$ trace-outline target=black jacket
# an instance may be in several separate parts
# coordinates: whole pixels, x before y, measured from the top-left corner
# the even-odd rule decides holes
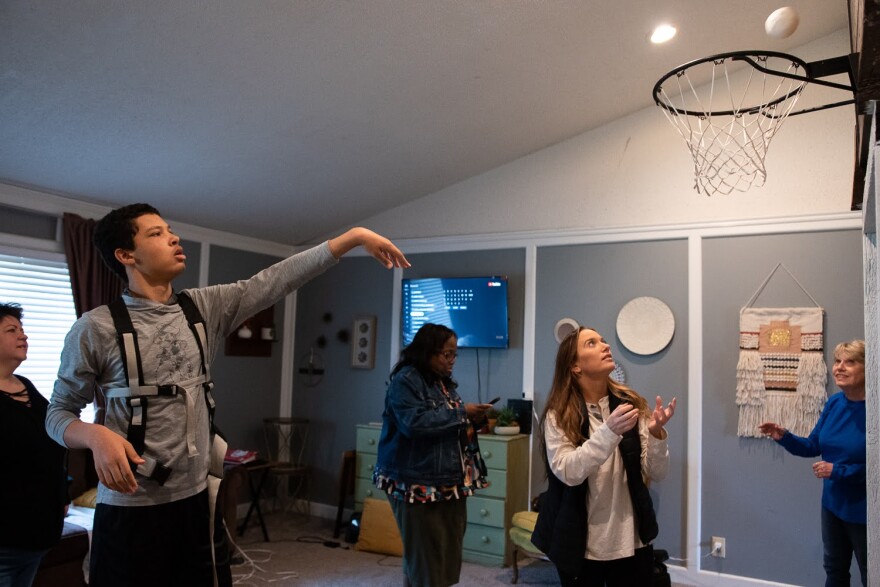
[[[0,487],[0,501],[3,505],[3,521],[0,525],[0,547],[33,550],[48,549],[59,542],[63,525],[64,509],[67,499],[66,449],[50,438],[46,432],[45,421],[48,402],[26,377],[15,375],[28,389],[32,407],[8,397],[0,397],[0,442],[5,451],[1,461],[4,477]]]
[[[550,469],[545,454],[545,462],[549,486],[539,499],[538,517],[531,541],[538,548],[566,575],[576,576],[580,573],[587,546],[587,504],[588,480],[577,486],[568,486],[555,476]],[[658,528],[652,502],[641,473],[641,443],[638,425],[624,434],[619,446],[627,475],[627,482],[637,523],[640,540],[646,545],[658,535]],[[581,431],[585,438],[589,438],[589,421],[585,405],[580,403],[583,420]],[[609,398],[609,408],[612,412],[623,400],[611,394]]]

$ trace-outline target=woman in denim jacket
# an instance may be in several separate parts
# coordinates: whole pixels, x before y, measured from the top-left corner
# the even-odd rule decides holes
[[[481,460],[472,423],[483,421],[490,404],[464,403],[456,391],[457,384],[450,378],[457,353],[457,338],[455,332],[445,326],[428,323],[421,327],[410,344],[401,352],[401,359],[392,371],[386,398],[376,467],[373,477],[375,485],[387,493],[404,545],[404,585],[416,587],[445,587],[458,583],[461,566],[463,538],[467,519],[465,500],[475,489],[486,487],[485,468]]]

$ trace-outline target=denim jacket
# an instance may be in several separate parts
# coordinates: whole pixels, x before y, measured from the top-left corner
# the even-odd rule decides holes
[[[405,366],[394,375],[386,393],[382,432],[379,440],[376,473],[404,483],[440,486],[460,484],[463,479],[463,470],[460,438],[469,421],[463,404],[454,410],[449,408],[441,390],[440,380],[430,384],[413,366]],[[460,399],[454,389],[446,389],[454,399]]]

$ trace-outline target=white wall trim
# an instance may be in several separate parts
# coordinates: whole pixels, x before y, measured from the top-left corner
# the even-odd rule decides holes
[[[51,251],[30,249],[17,245],[12,245],[8,246],[0,242],[0,254],[21,257],[25,256],[32,258],[48,261],[62,262],[66,262],[66,258],[63,253]],[[26,252],[26,255],[22,254]]]
[[[782,233],[849,228],[861,225],[861,213],[857,211],[756,219],[747,219],[667,225],[655,225],[582,229],[545,230],[487,234],[478,234],[418,239],[395,239],[395,243],[407,254],[430,252],[519,248],[530,245],[543,246],[595,243],[631,242],[688,238],[691,234],[698,233],[704,237]],[[0,203],[17,208],[61,216],[66,211],[90,218],[100,218],[112,208],[0,183]],[[286,257],[305,248],[272,242],[177,222],[168,219],[181,238],[281,257]],[[367,255],[362,249],[357,248],[349,254]],[[22,243],[21,238],[16,239],[16,247]]]
[[[519,248],[530,245],[538,247],[545,246],[686,239],[694,233],[706,237],[714,237],[816,231],[845,229],[861,226],[861,214],[857,211],[763,219],[749,219],[687,224],[591,229],[577,229],[529,231],[499,234],[469,235],[419,239],[403,239],[394,241],[406,254],[471,250],[486,250],[510,248]]]
[[[535,340],[536,326],[537,256],[537,246],[531,245],[525,248],[525,273],[524,296],[523,329],[523,399],[534,401]],[[532,495],[533,458],[528,458],[528,499],[529,509],[531,509]],[[529,434],[529,454],[533,455],[536,448],[536,434]],[[532,421],[531,427],[534,431],[537,427],[537,423]],[[533,415],[535,413],[533,404]]]
[[[687,427],[688,440],[687,455],[687,499],[686,550],[687,568],[689,572],[699,571],[700,565],[702,473],[702,344],[702,294],[703,283],[702,272],[702,237],[695,235],[688,238],[688,344]]]
[[[293,392],[295,383],[296,367],[295,327],[296,323],[297,293],[295,291],[285,297],[284,302],[284,318],[281,334],[281,366],[279,412],[278,417],[293,417]]]
[[[695,587],[801,587],[796,585],[725,574],[706,571],[687,571],[674,565],[668,565],[668,569],[672,579],[673,583],[681,583]]]
[[[63,255],[63,245],[61,239],[53,240],[43,239],[0,233],[0,246],[13,247],[17,249],[26,249],[30,251],[36,251],[59,254]]]
[[[99,219],[114,208],[84,202],[69,198],[0,183],[0,203],[12,207],[61,217],[66,211],[87,218]],[[171,218],[165,218],[180,237],[189,240],[275,256],[284,258],[305,248],[278,243],[211,229],[175,221]]]
[[[401,318],[402,306],[401,283],[404,271],[400,268],[394,268],[392,277],[393,281],[392,289],[391,312],[391,344],[388,373],[390,373],[398,361],[400,356],[400,337],[396,334],[401,331]]]
[[[211,247],[210,243],[202,242],[200,248],[200,262],[198,270],[198,287],[207,287],[210,283],[209,279],[210,271],[210,256]]]
[[[537,246],[531,245],[525,248],[525,272],[523,331],[523,399],[534,400],[535,343],[536,324],[537,256]]]

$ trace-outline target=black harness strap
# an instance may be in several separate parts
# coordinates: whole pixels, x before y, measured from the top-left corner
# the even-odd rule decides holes
[[[169,397],[177,395],[182,391],[177,385],[147,385],[144,380],[141,356],[137,340],[137,336],[124,300],[119,297],[108,305],[117,333],[117,340],[121,355],[126,379],[128,384],[126,400],[130,410],[127,438],[139,455],[144,456],[145,449],[148,396],[152,395]],[[178,301],[196,341],[202,362],[205,379],[203,384],[209,415],[209,421],[213,431],[215,403],[210,392],[213,386],[210,376],[206,359],[205,348],[207,341],[204,321],[193,301],[185,293],[179,293]],[[133,470],[163,485],[171,473],[170,468],[154,460],[145,457],[146,463],[137,467],[133,466]]]
[[[183,311],[197,344],[199,350],[205,376],[205,381],[203,384],[209,415],[209,422],[212,431],[215,431],[214,422],[214,417],[216,404],[211,393],[213,386],[213,382],[210,375],[209,364],[206,358],[206,350],[204,346],[207,342],[207,338],[204,319],[192,299],[185,293],[182,292],[177,295],[178,303]]]

